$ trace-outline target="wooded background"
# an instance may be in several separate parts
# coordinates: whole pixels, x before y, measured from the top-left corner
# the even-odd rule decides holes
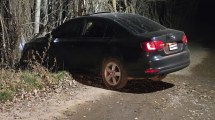
[[[193,17],[198,6],[198,0],[0,0],[0,68],[4,68],[6,67],[13,68],[18,61],[20,56],[20,49],[19,51],[20,44],[28,41],[34,37],[43,35],[49,32],[54,28],[60,25],[66,21],[70,19],[75,17],[98,12],[118,12],[133,13],[142,15],[154,20],[168,27],[173,28],[180,28],[180,26],[185,26],[186,21],[192,21],[194,17]]]

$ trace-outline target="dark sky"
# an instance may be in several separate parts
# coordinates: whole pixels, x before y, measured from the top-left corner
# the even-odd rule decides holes
[[[214,18],[215,14],[215,3],[214,3],[215,1],[213,0],[200,0],[200,2],[197,12],[196,18],[197,22],[204,24],[202,25],[206,25],[210,26],[210,23],[211,25],[214,21],[215,23],[214,19],[215,20]]]
[[[205,38],[201,40],[204,41],[211,41],[209,42],[203,42],[209,44],[210,44],[215,42],[213,38],[215,37],[213,37],[215,33],[214,27],[215,25],[215,1],[213,0],[200,0],[199,6],[197,12],[195,19],[195,22],[193,22],[194,24],[191,29],[193,31],[189,31],[192,35],[192,36],[201,38]]]

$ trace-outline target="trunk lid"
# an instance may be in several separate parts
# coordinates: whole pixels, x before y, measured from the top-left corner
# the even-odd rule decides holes
[[[144,37],[149,38],[149,40],[154,41],[161,41],[165,44],[164,45],[163,49],[158,50],[157,52],[163,53],[163,54],[167,55],[177,53],[183,51],[183,50],[185,46],[185,45],[182,40],[183,36],[185,35],[184,32],[176,30],[169,29],[165,29],[165,30],[153,32],[148,33],[144,34]]]

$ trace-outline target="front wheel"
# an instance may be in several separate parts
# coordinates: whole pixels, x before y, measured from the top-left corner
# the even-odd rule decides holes
[[[22,57],[21,62],[20,60],[21,63],[20,64],[22,69],[33,69],[33,66],[40,64],[41,64],[42,60],[41,56],[40,55],[36,50],[32,49],[27,49],[29,50],[26,50]]]
[[[27,49],[29,50],[26,50],[20,62],[20,65],[22,69],[34,69],[35,66],[43,66],[47,68],[48,70],[53,72],[57,70],[57,62],[55,57],[51,54],[46,54],[46,56],[44,56],[45,52],[44,54],[40,54],[37,50],[31,49]]]
[[[126,86],[126,85],[128,81],[126,72],[122,64],[118,59],[114,58],[109,58],[105,60],[104,61],[102,65],[102,78],[104,83],[108,88],[115,89],[120,89]]]

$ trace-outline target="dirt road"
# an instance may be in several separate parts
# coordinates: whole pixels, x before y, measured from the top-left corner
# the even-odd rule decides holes
[[[35,100],[27,102],[22,102],[16,105],[9,111],[0,114],[0,120],[24,119],[29,120],[71,120],[215,120],[215,75],[214,64],[215,58],[213,55],[212,49],[208,48],[196,43],[190,43],[191,57],[191,65],[187,68],[178,72],[173,73],[167,76],[162,82],[140,81],[131,81],[127,87],[120,91],[116,91],[106,90],[100,82],[92,81],[88,79],[81,83],[77,83],[76,88],[69,88],[61,92],[53,94],[43,99],[45,100]]]

